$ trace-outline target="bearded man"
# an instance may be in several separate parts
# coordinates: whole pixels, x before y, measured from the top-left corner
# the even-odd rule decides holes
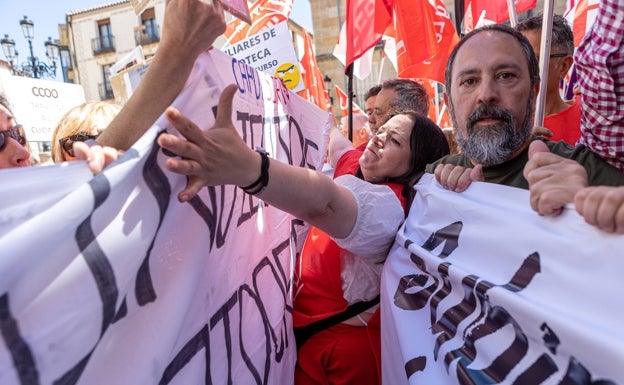
[[[478,180],[528,189],[529,185],[523,174],[523,169],[529,158],[529,147],[532,141],[542,140],[551,152],[565,158],[574,160],[583,165],[587,173],[589,185],[624,185],[624,174],[605,162],[583,144],[574,147],[562,142],[554,142],[532,136],[534,106],[539,88],[539,69],[537,60],[529,41],[520,33],[508,26],[497,24],[474,30],[463,38],[450,55],[446,69],[445,79],[447,90],[444,96],[454,125],[461,153],[447,156],[428,166],[427,171],[434,172],[439,182],[446,188],[459,192],[465,190],[471,181]]]

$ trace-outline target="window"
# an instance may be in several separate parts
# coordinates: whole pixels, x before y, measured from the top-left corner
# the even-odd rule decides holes
[[[103,50],[108,50],[113,48],[112,37],[112,31],[110,21],[110,19],[106,19],[97,21],[98,27],[98,35],[100,42],[100,48]]]
[[[114,98],[112,87],[110,80],[110,68],[113,64],[102,65],[102,75],[103,81],[100,85],[99,90],[100,94],[100,98],[103,100],[110,99]]]
[[[137,28],[138,33],[136,36],[136,40],[137,45],[143,45],[155,43],[159,42],[158,30],[158,26],[156,22],[155,13],[154,8],[149,8],[144,11],[141,15],[141,26]]]

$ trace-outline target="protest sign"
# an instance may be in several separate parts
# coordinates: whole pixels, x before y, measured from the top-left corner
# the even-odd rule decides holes
[[[267,28],[249,37],[223,48],[224,52],[241,61],[244,62],[258,70],[272,75],[281,79],[290,90],[297,92],[305,88],[304,83],[301,78],[300,65],[296,55],[289,30],[286,22],[282,22],[272,27]]]
[[[568,208],[559,217],[543,217],[529,209],[529,191],[490,183],[475,183],[464,193],[459,194],[443,189],[431,175],[425,175],[416,186],[417,193],[408,218],[399,231],[384,268],[381,293],[383,384],[615,384],[624,382],[624,372],[619,364],[624,361],[624,335],[621,324],[624,301],[619,284],[624,265],[620,250],[624,248],[624,236],[605,233],[589,225],[572,209]]]
[[[62,116],[70,109],[85,102],[84,92],[81,85],[71,84],[53,81],[9,75],[3,73],[0,77],[0,83],[17,119],[23,126],[28,142],[50,142],[56,125]]]
[[[292,330],[291,276],[305,224],[233,186],[207,187],[188,203],[182,204],[176,198],[187,182],[187,177],[168,172],[162,165],[171,154],[163,152],[154,141],[162,131],[176,132],[162,116],[131,149],[102,173],[92,178],[83,163],[0,171],[0,190],[13,196],[0,210],[0,384],[210,384],[292,383],[296,351]],[[272,158],[302,167],[319,168],[323,162],[330,116],[287,90],[282,83],[214,49],[201,55],[174,106],[204,129],[212,127],[220,91],[231,82],[239,86],[232,114],[233,123],[249,147],[263,146]],[[50,185],[55,187],[44,197],[31,193]],[[56,182],[63,169],[72,177]]]

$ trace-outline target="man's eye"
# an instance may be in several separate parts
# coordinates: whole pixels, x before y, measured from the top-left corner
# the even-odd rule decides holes
[[[498,77],[503,80],[509,80],[515,78],[515,74],[509,72],[506,72],[499,74]]]

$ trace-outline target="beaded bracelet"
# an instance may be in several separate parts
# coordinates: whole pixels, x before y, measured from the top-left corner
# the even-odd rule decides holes
[[[267,152],[261,147],[256,147],[256,151],[261,155],[261,166],[260,175],[256,181],[251,184],[247,186],[241,187],[244,192],[251,195],[255,195],[259,194],[264,191],[269,181],[269,175],[268,171],[270,162]]]

